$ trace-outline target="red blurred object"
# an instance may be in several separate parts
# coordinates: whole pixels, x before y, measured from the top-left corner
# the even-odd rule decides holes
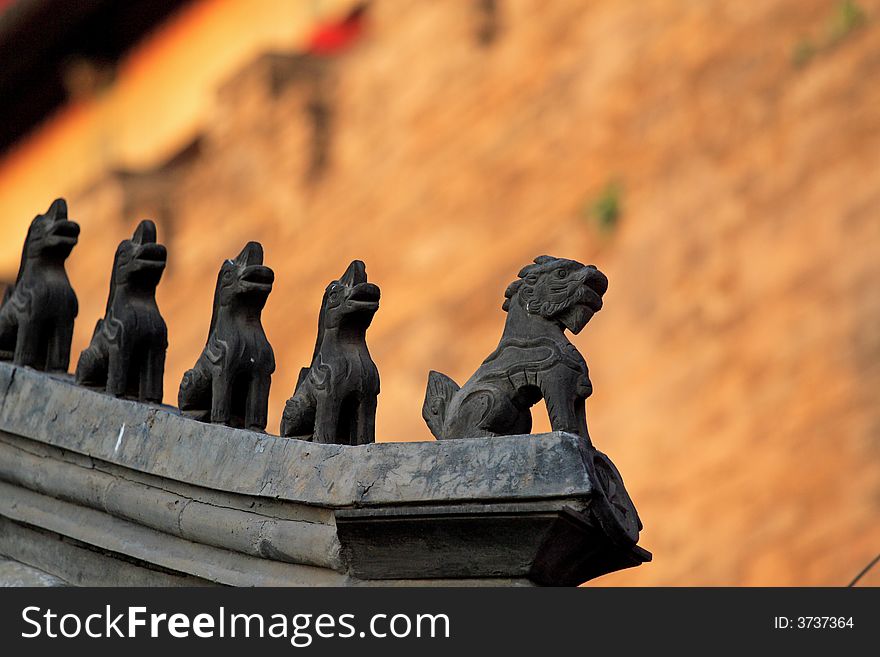
[[[357,41],[364,31],[366,10],[368,5],[364,2],[356,5],[345,18],[324,24],[317,27],[310,37],[307,51],[312,54],[321,55],[332,55],[340,53],[346,50]]]

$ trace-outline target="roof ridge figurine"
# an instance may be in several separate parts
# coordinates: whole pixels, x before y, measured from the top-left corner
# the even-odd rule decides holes
[[[37,215],[30,224],[23,248],[19,271],[15,283],[7,288],[0,306],[0,360],[12,360],[16,364],[54,372],[68,372],[74,320],[78,312],[78,303],[65,269],[65,262],[78,240],[80,229],[78,224],[68,219],[67,201],[59,197],[51,205],[45,214]]]
[[[311,365],[301,370],[293,395],[286,403],[280,427],[281,436],[298,437],[316,442],[357,445],[375,442],[375,417],[380,386],[378,370],[371,358],[366,342],[365,334],[379,306],[380,288],[368,281],[364,262],[354,259],[339,279],[331,282],[325,290],[319,315],[317,339]]]
[[[157,243],[157,231],[154,222],[146,220],[140,222],[132,237],[121,242],[114,257],[105,316],[97,322],[90,344],[80,355],[76,370],[76,382],[83,385],[104,388],[109,394],[134,398],[144,402],[161,403],[163,395],[163,376],[167,345],[167,328],[156,303],[155,292],[166,266],[167,254],[165,246]]]
[[[501,339],[495,351],[486,358],[471,378],[460,388],[450,377],[435,371],[430,371],[422,415],[437,439],[526,434],[532,430],[531,407],[541,399],[545,400],[552,429],[576,434],[590,444],[585,415],[585,400],[592,392],[586,361],[563,333],[567,329],[576,335],[602,307],[602,296],[607,291],[608,279],[595,266],[582,264],[576,261],[543,255],[522,269],[506,290],[503,308],[508,314]]]
[[[275,369],[274,353],[262,326],[261,315],[274,281],[274,272],[263,264],[263,247],[257,242],[248,242],[235,260],[225,260],[219,271],[215,290],[211,322],[206,344],[194,367],[184,374],[179,388],[178,403],[180,410],[189,417],[264,432],[267,422],[267,412],[271,375]]]

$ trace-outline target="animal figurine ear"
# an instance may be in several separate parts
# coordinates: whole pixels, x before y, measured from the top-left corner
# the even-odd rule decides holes
[[[516,293],[523,284],[523,279],[518,279],[512,282],[505,291],[504,295],[506,300],[503,302],[502,309],[504,312],[508,312],[510,308],[511,299]]]
[[[339,282],[344,285],[351,287],[358,284],[367,282],[367,276],[364,262],[357,260],[353,260],[349,265],[342,277],[340,277]]]
[[[236,264],[247,266],[258,265],[262,265],[264,256],[262,244],[252,241],[247,243],[240,253],[235,259]]]
[[[155,223],[150,220],[142,220],[139,224],[134,233],[131,241],[137,244],[156,243],[157,239],[157,231]]]
[[[54,200],[47,211],[45,216],[49,219],[54,220],[66,220],[68,217],[68,207],[65,199],[59,198]]]

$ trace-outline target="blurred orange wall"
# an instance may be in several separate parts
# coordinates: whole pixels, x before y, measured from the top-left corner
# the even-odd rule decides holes
[[[207,120],[219,84],[247,62],[266,50],[289,50],[302,43],[312,25],[350,5],[350,0],[293,1],[289,0],[201,0],[186,6],[134,48],[118,68],[115,81],[102,95],[67,105],[19,143],[0,160],[0,230],[4,236],[19,235],[38,211],[56,196],[68,194],[93,180],[106,171],[117,167],[137,168],[148,166],[165,157],[187,139]],[[20,246],[17,239],[0,239],[0,275],[8,280],[17,271]]]

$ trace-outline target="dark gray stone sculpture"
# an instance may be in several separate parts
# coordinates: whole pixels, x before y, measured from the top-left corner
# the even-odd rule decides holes
[[[206,345],[195,366],[184,374],[179,391],[179,408],[189,417],[262,432],[266,428],[269,388],[275,365],[274,354],[261,323],[261,315],[274,281],[274,272],[263,264],[263,248],[258,242],[249,242],[234,260],[226,260],[219,271],[214,297],[212,317]]]
[[[65,261],[77,242],[80,229],[78,224],[69,220],[66,200],[58,198],[54,201],[46,213],[35,217],[30,226],[24,244],[20,267],[15,283],[7,289],[0,307],[0,360],[13,360],[15,364],[29,366],[39,370],[64,372],[68,370],[74,321],[78,311],[78,302],[65,271]]]
[[[590,445],[585,414],[585,400],[593,392],[584,358],[564,335],[565,328],[577,335],[602,306],[602,296],[607,289],[608,278],[593,266],[550,256],[541,256],[519,272],[519,278],[507,287],[503,308],[508,315],[499,345],[462,388],[446,375],[434,371],[430,372],[422,416],[437,439],[523,434],[530,432],[532,424],[531,407],[541,399],[545,400],[553,430],[563,431],[579,435]]]
[[[281,423],[281,435],[298,437],[316,442],[357,445],[375,442],[375,418],[379,388],[378,370],[371,358],[366,343],[365,334],[379,305],[380,293],[378,286],[368,282],[364,263],[356,259],[350,264],[341,278],[330,283],[324,294],[318,322],[318,333],[311,366],[301,370],[293,395],[286,403]]]
[[[130,240],[123,240],[117,249],[112,270],[105,316],[97,322],[89,347],[81,353],[76,370],[76,382],[90,387],[104,388],[109,394],[134,398],[146,402],[161,403],[163,395],[163,380],[165,357],[168,344],[166,325],[156,304],[155,292],[166,265],[167,254],[164,246],[156,243],[157,235],[156,226],[152,221],[146,220],[140,223]]]

